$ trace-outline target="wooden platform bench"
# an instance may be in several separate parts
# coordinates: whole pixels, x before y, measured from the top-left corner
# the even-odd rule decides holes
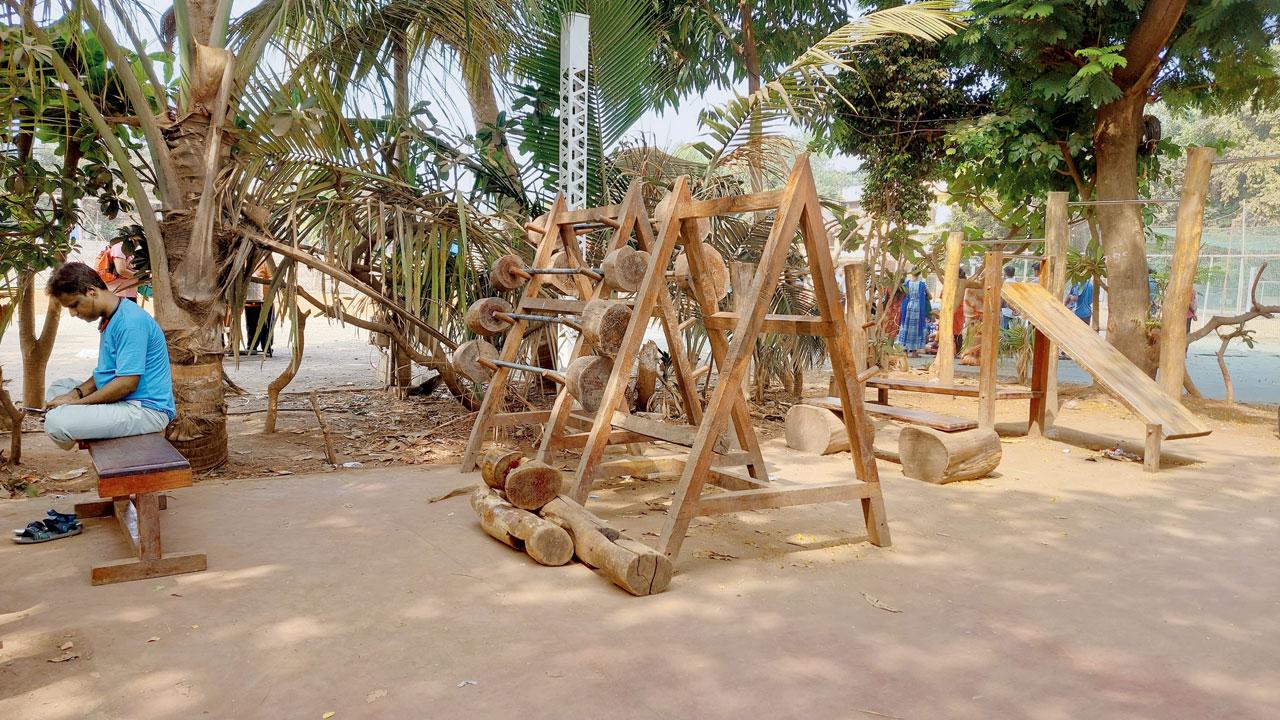
[[[872,415],[910,424],[922,425],[946,432],[959,432],[976,428],[978,424],[976,420],[941,414],[918,409],[892,406],[869,402],[865,404],[866,412]],[[840,399],[836,397],[817,397],[802,400],[806,404],[827,409],[841,415],[842,411]]]
[[[979,398],[979,388],[975,385],[948,385],[922,380],[906,378],[897,379],[893,378],[876,377],[868,380],[865,386],[877,389],[877,402],[883,405],[888,405],[888,398],[890,390],[975,398]],[[1041,396],[1041,392],[1023,387],[1000,387],[996,393],[996,400],[1026,400]]]
[[[160,511],[167,505],[163,491],[192,486],[192,472],[189,464],[160,433],[103,440],[82,442],[81,446],[88,449],[98,474],[98,495],[105,500],[78,504],[74,510],[79,519],[114,516],[133,551],[134,557],[97,565],[91,571],[91,584],[99,585],[202,571],[208,566],[204,553],[163,553],[161,545]]]

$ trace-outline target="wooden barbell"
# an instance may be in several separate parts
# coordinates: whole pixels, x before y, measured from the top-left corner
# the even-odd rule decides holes
[[[500,298],[482,298],[473,303],[466,312],[465,323],[469,329],[481,336],[492,336],[504,331],[517,320],[533,322],[548,322],[564,324],[582,333],[598,354],[612,357],[616,354],[631,319],[631,308],[622,302],[600,299],[592,300],[586,304],[580,317],[521,313],[515,312],[508,302]]]
[[[497,348],[481,338],[460,344],[451,357],[451,363],[458,373],[477,383],[487,382],[500,367],[529,372],[565,386],[571,396],[577,400],[587,412],[593,413],[599,408],[613,365],[612,360],[606,357],[594,355],[580,357],[571,362],[563,373],[520,363],[499,360]]]
[[[584,275],[595,281],[603,279],[607,285],[615,289],[630,292],[638,289],[645,275],[649,261],[649,253],[625,246],[612,250],[604,259],[599,268],[569,267],[567,255],[558,252],[553,258],[551,267],[544,268],[527,266],[519,256],[512,254],[504,255],[494,262],[490,271],[490,282],[493,287],[503,292],[517,289],[535,275]],[[556,287],[564,291],[566,287],[561,283],[555,283]]]

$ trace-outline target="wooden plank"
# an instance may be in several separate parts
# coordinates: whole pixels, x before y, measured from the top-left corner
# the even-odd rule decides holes
[[[1185,368],[1188,309],[1194,301],[1194,287],[1196,271],[1199,260],[1205,203],[1209,185],[1211,164],[1216,154],[1214,148],[1204,147],[1188,148],[1186,171],[1178,208],[1175,242],[1168,283],[1163,300],[1159,370],[1159,385],[1174,402],[1181,402]]]
[[[207,569],[207,559],[204,553],[172,553],[153,560],[127,559],[100,564],[93,567],[91,573],[91,584],[95,586],[100,585],[169,576],[180,574],[203,571]]]
[[[618,204],[573,210],[566,210],[556,215],[554,222],[558,225],[570,225],[589,222],[599,222],[614,219],[620,214],[623,204]]]
[[[1049,363],[1051,354],[1056,357],[1056,351],[1045,334],[1038,330],[1034,330],[1033,351],[1030,376],[1033,393],[1029,407],[1028,435],[1035,437],[1041,437],[1045,435],[1048,423],[1047,403],[1044,394],[1044,390],[1048,382]]]
[[[579,299],[540,297],[534,297],[522,300],[518,311],[524,311],[543,312],[561,314],[578,314],[582,312],[587,302]]]
[[[928,381],[906,378],[896,378],[876,377],[866,380],[866,386],[871,388],[946,395],[950,396],[976,398],[980,397],[980,388],[976,386],[934,383]],[[997,389],[995,396],[997,400],[1025,400],[1038,396],[1034,389],[1011,386],[1004,386]]]
[[[984,429],[994,429],[995,422],[998,358],[998,348],[1000,333],[1001,286],[1003,282],[1003,256],[1001,248],[997,247],[986,252],[983,273],[983,318],[979,362],[979,428]]]
[[[615,412],[611,421],[614,426],[620,429],[642,434],[655,439],[686,447],[690,447],[697,430],[697,425],[676,425],[666,423],[646,417]]]
[[[606,437],[606,445],[652,442],[652,438],[644,434],[621,430],[613,430]],[[594,431],[564,434],[553,441],[554,447],[560,449],[583,448],[587,443],[589,438]],[[586,485],[590,487],[590,479]]]
[[[828,337],[832,335],[831,323],[818,316],[801,315],[768,314],[764,320],[761,329],[763,333]],[[703,317],[704,326],[711,330],[732,331],[740,318],[737,312],[717,312],[712,315]]]
[[[134,557],[140,557],[140,538],[138,528],[136,510],[129,497],[113,499],[113,514],[123,535],[129,544]]]
[[[778,209],[784,200],[784,189],[779,189],[750,194],[698,201],[691,200],[680,209],[680,218],[690,219]]]
[[[735,312],[743,311],[743,299],[749,291],[755,271],[755,264],[736,261],[731,261],[729,265],[730,269],[730,285],[731,291],[730,298]],[[749,401],[751,397],[753,384],[752,380],[755,376],[753,360],[749,362],[745,380],[742,385],[742,390],[744,398]],[[696,318],[690,318],[691,323]]]
[[[718,487],[728,490],[753,490],[771,487],[770,483],[763,482],[755,478],[718,468],[713,459],[713,466],[709,469],[708,482]]]
[[[99,477],[104,478],[152,473],[191,468],[189,464],[164,437],[163,433],[151,433],[110,439],[87,441],[87,445]]]
[[[962,295],[959,291],[959,269],[962,251],[963,232],[953,231],[948,234],[945,246],[945,263],[942,281],[942,290],[940,312],[938,324],[938,349],[935,362],[935,372],[941,383],[949,385],[954,382],[954,363],[956,351],[955,343],[954,312]]]
[[[845,266],[844,271],[846,294],[846,329],[850,339],[850,344],[854,366],[860,374],[867,368],[868,349],[865,330],[875,324],[868,321],[868,311],[866,293],[866,262],[857,262]]]
[[[149,493],[192,486],[192,472],[189,468],[128,476],[99,477],[98,492],[100,498],[112,498],[126,496],[138,493]]]
[[[930,427],[945,432],[958,432],[977,428],[976,420],[940,414],[918,409],[884,405],[876,403],[866,403],[865,407],[869,414],[894,420]],[[821,397],[802,400],[806,404],[821,407],[842,414],[840,399],[836,397]]]
[[[491,427],[505,427],[544,423],[550,415],[550,411],[544,410],[535,410],[531,411],[526,411],[496,414],[492,419]]]
[[[878,491],[878,484],[861,482],[842,482],[817,485],[782,488],[767,488],[729,492],[705,496],[699,499],[696,515],[703,516],[830,502],[861,500],[869,497],[873,491]]]
[[[1148,423],[1161,425],[1165,440],[1208,435],[1211,431],[1194,414],[1172,399],[1149,377],[1072,313],[1040,285],[1031,283],[1008,283],[1003,288],[1004,299],[1034,325],[1051,338],[1105,389]]]

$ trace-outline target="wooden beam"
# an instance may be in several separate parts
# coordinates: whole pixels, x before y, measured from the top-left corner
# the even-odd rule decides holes
[[[505,427],[544,423],[548,418],[551,412],[544,410],[536,410],[532,411],[526,411],[506,413],[500,413],[494,416],[491,427]]]
[[[1215,156],[1214,148],[1195,147],[1188,149],[1185,177],[1178,209],[1175,243],[1168,284],[1166,288],[1163,303],[1158,381],[1162,389],[1177,402],[1181,401],[1185,368],[1188,309],[1194,301],[1194,284],[1201,243],[1205,202],[1208,190],[1212,162]]]
[[[591,222],[605,222],[615,218],[620,214],[623,204],[617,204],[576,210],[567,210],[557,214],[554,220],[555,224],[563,226]],[[549,218],[548,225],[552,224]]]
[[[948,233],[945,248],[945,263],[942,281],[942,289],[940,313],[938,325],[938,350],[935,362],[935,370],[940,382],[948,385],[954,382],[954,363],[956,351],[955,343],[954,312],[957,304],[962,297],[959,285],[959,269],[962,251],[963,233],[958,231]]]
[[[984,262],[983,319],[980,351],[979,390],[979,429],[994,429],[997,385],[998,351],[1000,332],[1001,287],[1003,279],[1003,253],[997,246],[986,253]]]
[[[858,500],[869,497],[873,489],[878,490],[877,484],[858,482],[843,482],[809,486],[745,490],[705,496],[699,499],[696,515],[707,516],[737,512],[830,502]]]
[[[784,199],[785,188],[757,193],[706,200],[694,200],[683,205],[679,211],[679,218],[690,219],[779,209]]]
[[[802,315],[768,314],[764,319],[761,332],[767,333],[809,336],[830,337],[832,333],[831,323],[818,316]],[[725,331],[733,331],[739,319],[739,314],[735,312],[719,312],[703,318],[704,326],[710,329]]]

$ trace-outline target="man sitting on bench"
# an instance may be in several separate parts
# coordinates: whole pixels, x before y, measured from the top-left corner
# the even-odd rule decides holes
[[[94,440],[162,432],[176,414],[166,340],[157,322],[134,302],[123,302],[109,290],[94,269],[82,263],[72,262],[55,269],[46,288],[49,294],[75,317],[99,324],[100,338],[97,366],[89,379],[79,382],[72,378],[56,380],[49,387],[45,431],[56,444],[65,449],[72,449],[78,440]]]

